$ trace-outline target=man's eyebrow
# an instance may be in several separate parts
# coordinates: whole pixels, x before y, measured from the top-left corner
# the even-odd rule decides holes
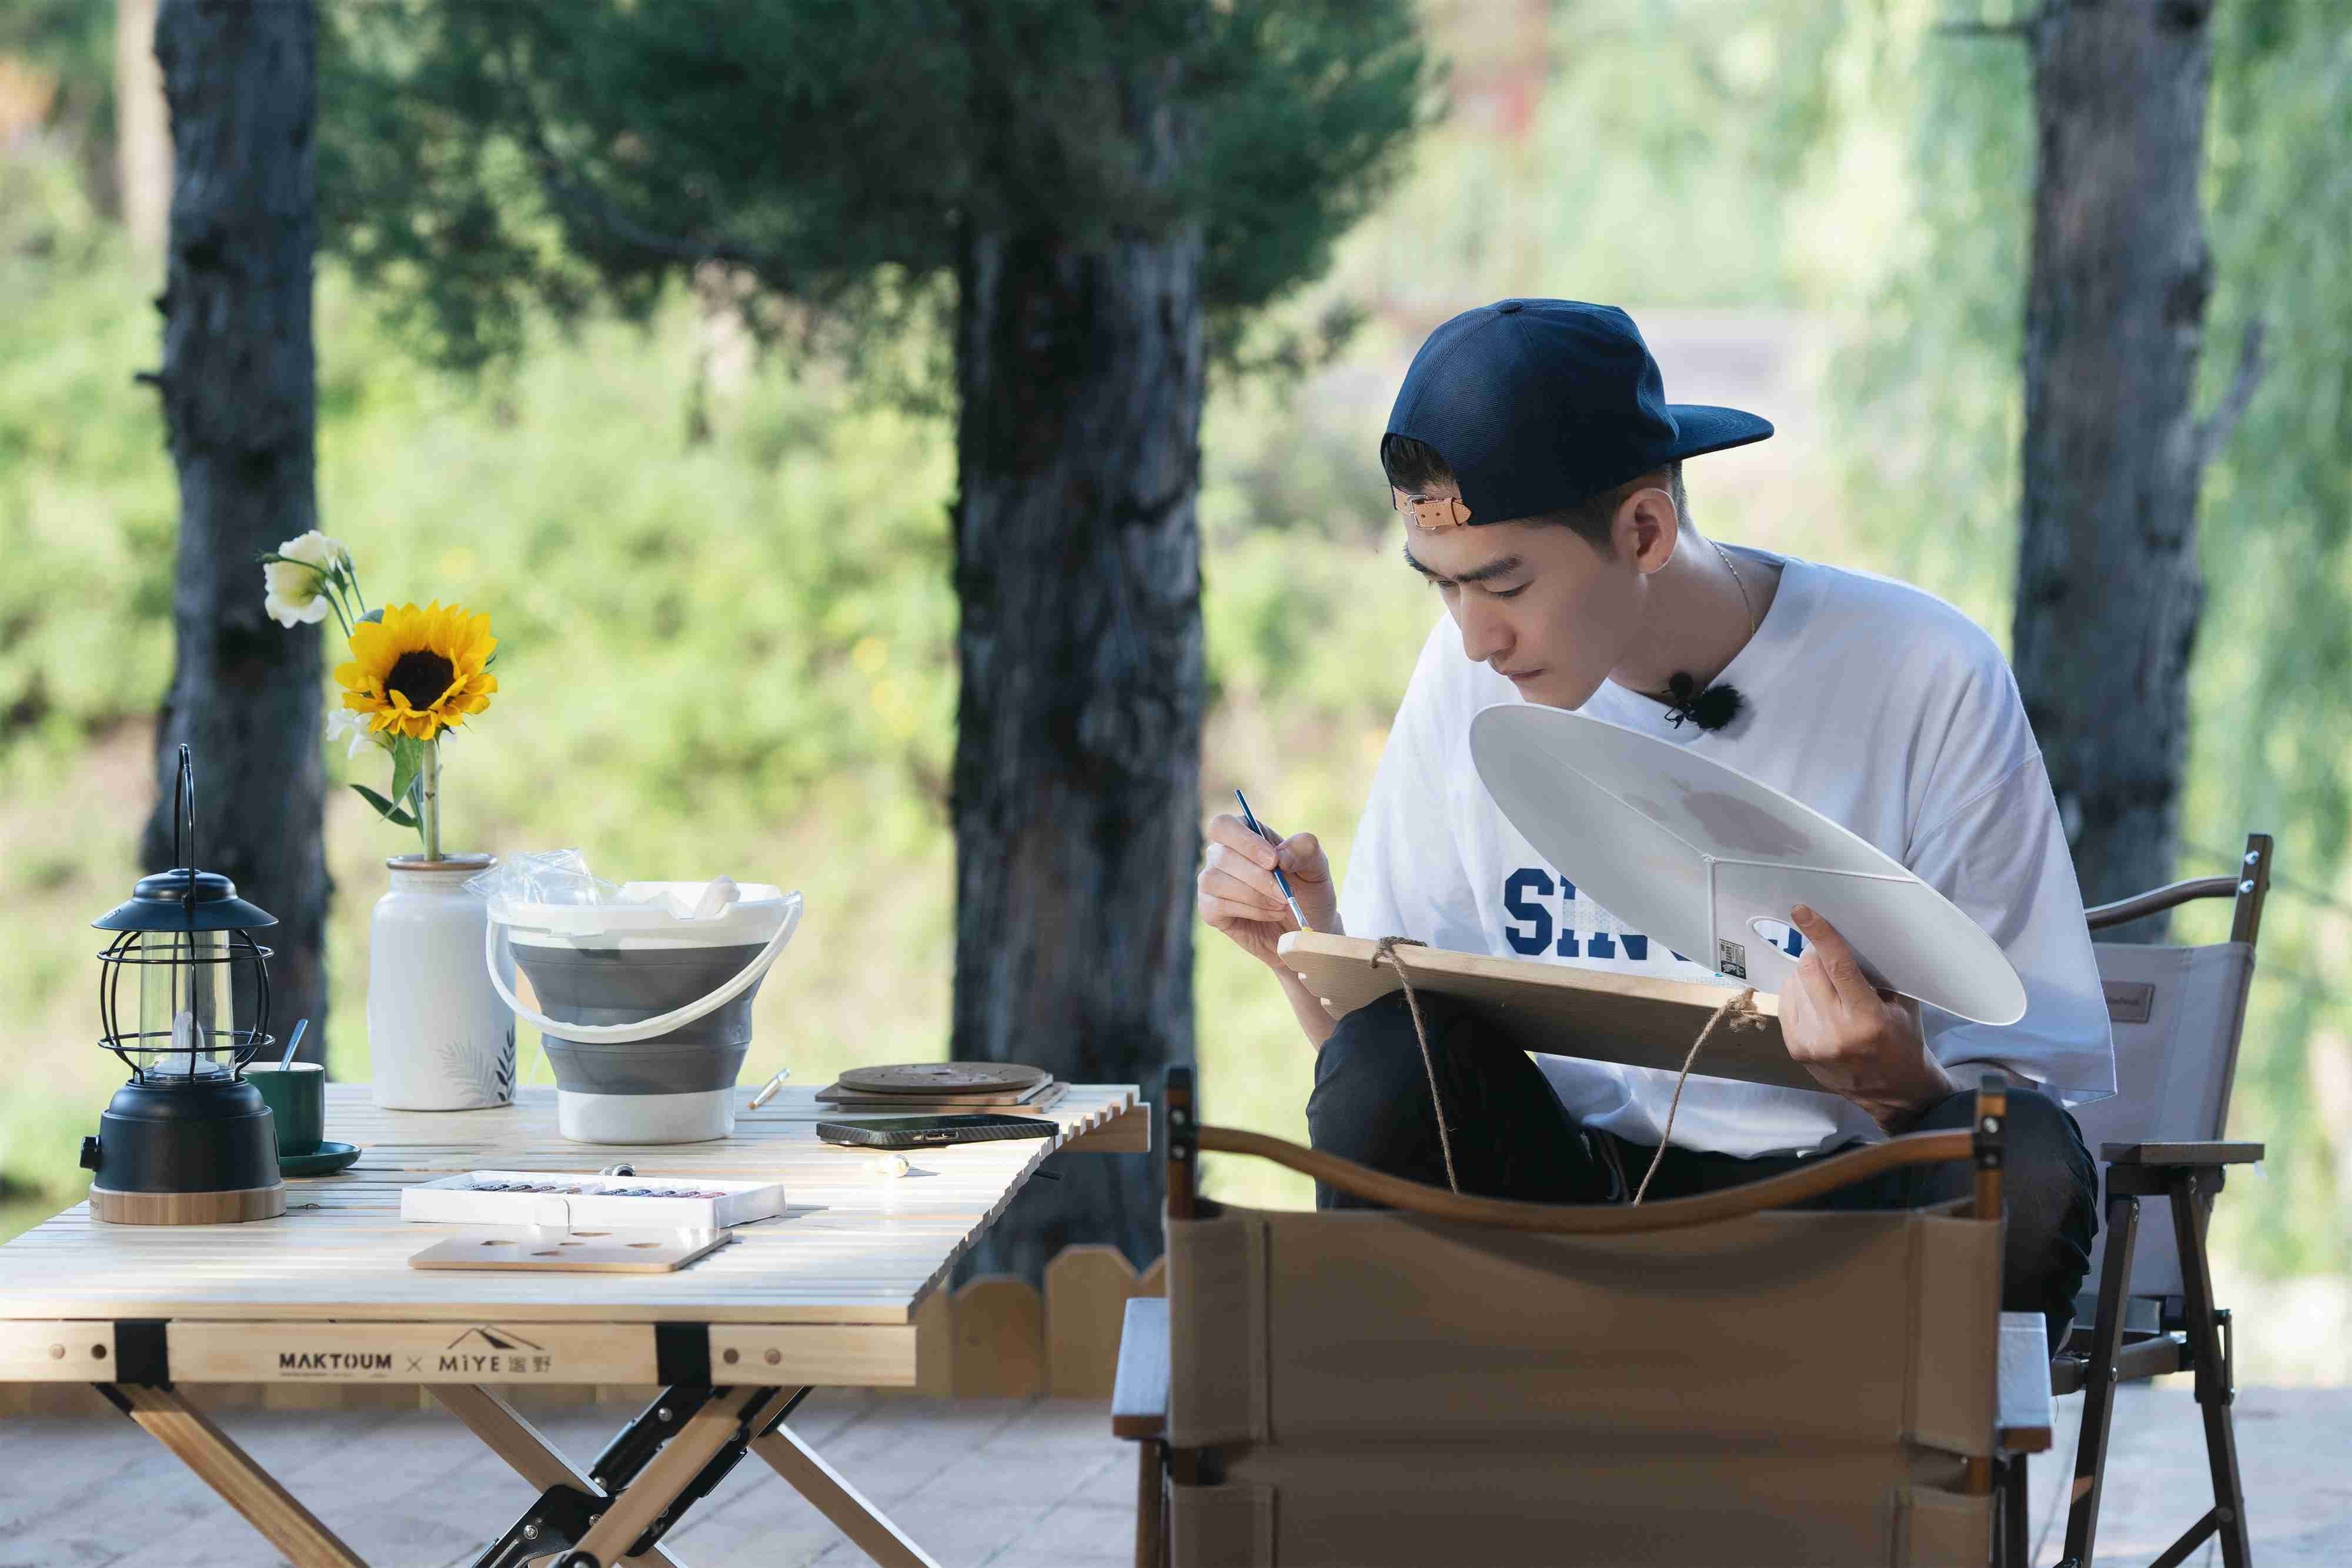
[[[1403,550],[1404,559],[1413,570],[1433,581],[1461,584],[1475,584],[1501,577],[1526,566],[1523,558],[1516,554],[1501,558],[1450,579],[1435,572],[1414,557],[1408,545]]]

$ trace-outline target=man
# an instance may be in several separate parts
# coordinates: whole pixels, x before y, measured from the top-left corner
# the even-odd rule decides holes
[[[1658,370],[1630,318],[1613,308],[1529,298],[1470,310],[1438,328],[1412,361],[1391,413],[1381,455],[1406,528],[1406,561],[1433,586],[1448,611],[1423,647],[1373,781],[1341,898],[1311,832],[1268,843],[1231,815],[1213,819],[1197,892],[1202,917],[1274,970],[1318,1058],[1307,1119],[1316,1146],[1433,1186],[1446,1182],[1429,1080],[1409,1012],[1396,993],[1335,1022],[1273,951],[1291,920],[1272,873],[1278,864],[1318,928],[1681,979],[1730,983],[1619,923],[1533,852],[1484,790],[1467,752],[1469,721],[1485,706],[1517,700],[1577,710],[1703,752],[1813,807],[1895,857],[1980,923],[2021,977],[2029,1010],[2006,1029],[1976,1025],[1869,985],[1843,936],[1802,906],[1791,912],[1797,974],[1780,997],[1783,1038],[1822,1087],[1819,1093],[1692,1077],[1664,1141],[1676,1075],[1595,1061],[1492,1048],[1458,1007],[1424,998],[1424,1015],[1463,1190],[1536,1201],[1622,1202],[1655,1164],[1649,1197],[1678,1197],[1768,1176],[1879,1135],[1969,1125],[1974,1082],[1990,1067],[2012,1082],[2004,1308],[2044,1312],[2053,1343],[2063,1340],[2095,1227],[2095,1168],[2064,1105],[2114,1092],[2111,1039],[2076,880],[2040,755],[2006,663],[1985,633],[1943,601],[1891,580],[1706,539],[1687,517],[1682,460],[1769,436],[1767,422],[1733,409],[1665,403]],[[1821,1207],[1887,1208],[1960,1196],[1967,1171],[1922,1166],[1843,1189]],[[1353,1202],[1324,1187],[1323,1207]]]

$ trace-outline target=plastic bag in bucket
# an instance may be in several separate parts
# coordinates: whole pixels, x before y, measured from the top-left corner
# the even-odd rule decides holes
[[[489,908],[484,958],[499,993],[519,1017],[538,1026],[557,1082],[559,1131],[569,1140],[604,1144],[667,1144],[714,1140],[733,1131],[735,1081],[751,1039],[751,1008],[759,985],[797,928],[803,895],[721,877],[708,883],[632,883],[617,887],[591,877],[576,851],[521,856],[478,880]],[[546,1012],[524,1008],[500,977],[498,950],[502,933]]]

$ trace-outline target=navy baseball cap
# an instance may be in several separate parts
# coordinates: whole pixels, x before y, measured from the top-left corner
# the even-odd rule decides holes
[[[1774,433],[1769,421],[1735,408],[1665,402],[1660,370],[1630,316],[1615,307],[1558,299],[1514,298],[1467,311],[1439,326],[1413,357],[1388,422],[1387,434],[1423,442],[1442,456],[1458,482],[1461,504],[1423,502],[1414,512],[1424,526],[1507,521],[1556,511],[1680,459],[1759,441]]]

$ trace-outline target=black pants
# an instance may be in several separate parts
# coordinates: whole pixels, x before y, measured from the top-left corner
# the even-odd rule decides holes
[[[1577,1125],[1526,1053],[1486,1040],[1468,1015],[1444,997],[1421,998],[1453,1141],[1456,1173],[1464,1192],[1529,1201],[1589,1204],[1627,1201],[1656,1152],[1654,1147]],[[2071,1113],[2038,1092],[2011,1088],[2003,1186],[2007,1221],[2002,1310],[2043,1313],[2053,1347],[2063,1343],[2096,1227],[2096,1168]],[[1320,1050],[1307,1115],[1313,1146],[1391,1174],[1442,1187],[1447,1182],[1427,1074],[1405,998],[1398,991],[1348,1015]],[[1669,1146],[1649,1187],[1648,1199],[1689,1197],[1790,1172],[1821,1156],[1776,1155],[1747,1158]],[[1853,1210],[1920,1207],[1970,1194],[1972,1169],[1947,1163],[1900,1169],[1846,1186],[1798,1207]],[[1972,1125],[1973,1090],[1939,1101],[1909,1131],[1955,1130]],[[1378,1207],[1318,1184],[1318,1207]]]

